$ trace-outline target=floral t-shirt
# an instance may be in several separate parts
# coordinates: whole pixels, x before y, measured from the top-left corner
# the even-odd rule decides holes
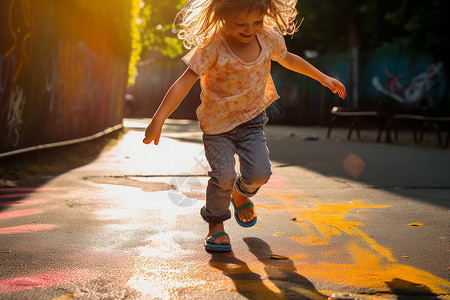
[[[284,58],[287,52],[286,46],[283,37],[271,29],[264,29],[256,34],[261,50],[259,57],[251,62],[244,62],[230,49],[224,37],[219,33],[206,48],[195,48],[182,58],[190,69],[200,76],[200,82],[202,90],[201,97],[202,102],[197,111],[197,116],[202,131],[206,134],[220,134],[231,130],[239,125],[252,119],[262,112],[273,102],[279,98],[270,74],[271,60],[280,60]]]

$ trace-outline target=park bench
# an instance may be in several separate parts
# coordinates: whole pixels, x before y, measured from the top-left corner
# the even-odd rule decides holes
[[[352,135],[353,131],[357,131],[356,132],[358,139],[361,139],[360,128],[362,123],[370,121],[372,122],[375,121],[378,126],[378,131],[377,142],[379,142],[381,138],[382,133],[386,128],[386,114],[382,112],[359,109],[355,108],[339,107],[336,106],[331,109],[331,114],[332,116],[329,125],[327,134],[327,138],[330,138],[331,132],[333,127],[339,123],[345,122],[349,129],[347,136],[347,140],[350,140]]]
[[[425,133],[430,130],[434,131],[437,137],[439,146],[445,148],[448,146],[450,134],[450,117],[430,116],[415,114],[394,114],[390,119],[386,127],[386,142],[392,142],[391,131],[394,130],[394,138],[397,143],[398,139],[398,135],[399,127],[403,125],[410,129],[415,143],[422,143]],[[446,134],[445,140],[442,139],[442,133]]]
[[[334,107],[330,110],[332,116],[328,127],[327,138],[329,138],[333,127],[339,122],[344,121],[348,127],[347,141],[351,139],[352,133],[355,130],[359,140],[361,138],[360,131],[361,124],[375,121],[378,127],[377,142],[380,142],[383,132],[386,132],[385,143],[393,143],[391,132],[394,131],[394,141],[398,143],[398,133],[401,126],[406,127],[412,132],[413,138],[415,143],[419,143],[423,141],[425,133],[431,129],[436,133],[439,146],[445,148],[448,146],[450,135],[450,117],[433,116],[429,116],[417,114],[410,114],[390,112],[386,112],[343,107]],[[442,133],[446,134],[445,138],[443,141]]]

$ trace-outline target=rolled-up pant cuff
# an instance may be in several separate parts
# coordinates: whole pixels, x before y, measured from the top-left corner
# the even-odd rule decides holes
[[[205,206],[201,208],[200,213],[205,222],[210,223],[221,223],[231,218],[231,212],[229,211],[225,214],[221,216],[207,216],[210,214],[208,214]]]
[[[238,193],[243,196],[249,198],[257,194],[257,193],[259,189],[260,188],[256,188],[253,192],[247,192],[242,189],[241,184],[240,178],[238,178],[235,183],[234,188],[237,192]]]

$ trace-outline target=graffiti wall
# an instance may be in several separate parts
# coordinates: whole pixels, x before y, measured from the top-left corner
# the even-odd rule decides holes
[[[362,104],[368,107],[378,107],[384,110],[389,110],[437,115],[450,115],[450,99],[446,98],[447,79],[445,76],[444,63],[433,60],[429,55],[413,55],[399,45],[391,45],[368,53],[363,57],[362,66],[362,76],[364,80],[361,85]]]
[[[129,53],[129,1],[110,1],[107,8],[104,1],[46,0],[35,1],[27,0],[5,0],[0,3],[0,153],[31,146],[87,136],[121,123],[122,109],[126,85]]]
[[[445,116],[450,116],[450,100],[447,87],[448,81],[443,62],[435,61],[428,54],[418,55],[398,45],[391,45],[360,54],[360,60],[358,81],[359,91],[358,107],[366,109],[390,112],[403,112]],[[281,98],[269,109],[274,121],[291,124],[326,125],[330,116],[329,111],[334,105],[345,106],[351,106],[348,101],[342,101],[315,81],[300,75],[285,70],[275,64],[272,73]],[[349,88],[349,79],[348,54],[340,54],[320,57],[310,60],[311,63],[327,74],[337,78]]]

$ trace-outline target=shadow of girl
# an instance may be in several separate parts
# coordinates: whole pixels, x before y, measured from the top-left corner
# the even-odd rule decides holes
[[[209,263],[211,266],[222,271],[224,275],[228,276],[233,282],[238,292],[245,297],[249,299],[285,299],[283,296],[271,290],[264,284],[260,275],[251,271],[245,262],[236,258],[232,252],[227,253],[212,253],[212,257]]]
[[[250,250],[265,267],[264,268],[269,280],[278,287],[284,299],[327,299],[327,297],[316,290],[313,284],[306,278],[298,274],[293,262],[293,261],[285,257],[281,259],[275,259],[271,257],[272,251],[269,245],[261,239],[252,237],[248,237],[243,239]]]

